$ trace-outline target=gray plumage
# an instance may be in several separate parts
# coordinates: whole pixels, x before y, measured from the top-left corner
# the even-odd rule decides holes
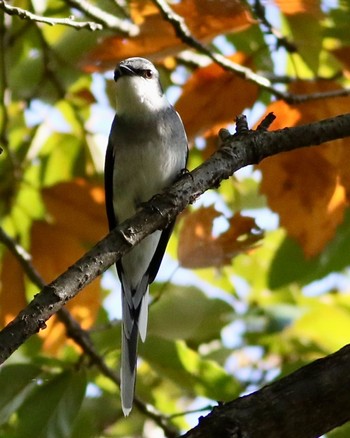
[[[151,62],[142,58],[129,58],[119,63],[115,71],[115,77],[117,93],[116,112],[110,134],[105,163],[105,179],[106,207],[110,230],[134,214],[142,203],[147,201],[175,181],[186,166],[188,152],[186,135],[180,117],[167,100],[162,90],[159,80],[159,73]],[[132,408],[136,375],[137,348],[138,336],[144,341],[146,337],[148,310],[148,290],[158,271],[173,225],[172,223],[168,228],[162,231],[156,231],[141,242],[119,261],[116,266],[122,287],[122,312],[123,316],[122,331],[121,396],[124,415],[128,415]]]

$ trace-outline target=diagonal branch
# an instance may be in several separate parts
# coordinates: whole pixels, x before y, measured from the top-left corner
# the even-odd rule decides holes
[[[224,144],[207,161],[181,179],[162,194],[156,196],[138,213],[118,226],[72,266],[51,283],[43,288],[20,314],[0,332],[0,363],[4,362],[25,340],[45,327],[45,322],[81,290],[144,238],[156,230],[167,227],[188,204],[193,202],[208,189],[217,187],[223,179],[227,179],[238,169],[251,164],[257,164],[264,158],[283,152],[307,146],[316,145],[329,141],[350,136],[350,113],[306,125],[269,132],[262,129],[254,132],[250,131],[237,137],[225,135]]]

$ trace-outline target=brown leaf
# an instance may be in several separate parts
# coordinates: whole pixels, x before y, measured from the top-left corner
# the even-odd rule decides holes
[[[304,251],[305,255],[309,257],[319,254],[327,243],[334,235],[336,228],[343,220],[344,210],[348,204],[350,189],[350,180],[348,166],[350,160],[349,139],[345,139],[330,142],[317,148],[305,148],[279,155],[263,161],[259,167],[263,175],[261,190],[266,196],[270,207],[279,214],[281,225],[285,227],[289,235],[297,239]],[[338,98],[306,102],[299,105],[288,105],[283,102],[277,102],[267,107],[267,112],[273,111],[278,117],[272,126],[276,129],[280,129],[286,126],[293,126],[323,119],[347,112],[350,104],[350,98]],[[335,85],[329,82],[301,83],[295,85],[292,91],[299,93],[319,92],[335,89]]]
[[[225,71],[214,62],[207,67],[198,69],[195,72],[187,82],[183,88],[183,92],[176,105],[177,112],[179,112],[184,123],[189,140],[211,129],[215,126],[216,131],[234,120],[235,116],[254,103],[258,95],[258,87],[254,84],[245,80],[230,72]],[[244,65],[250,65],[246,58],[242,53],[238,53],[229,58],[235,62]]]
[[[212,207],[202,207],[197,210],[189,214],[184,217],[179,237],[178,250],[178,257],[180,264],[184,267],[192,269],[210,267],[220,267],[230,264],[233,257],[252,248],[255,243],[262,238],[262,234],[256,225],[253,218],[241,216],[238,212],[228,220],[229,224],[229,229],[215,238],[212,233],[214,220],[223,215]]]
[[[168,56],[173,56],[187,47],[176,35],[171,24],[166,21],[151,1],[133,0],[131,4],[131,14],[133,21],[140,26],[140,33],[131,39],[120,36],[105,38],[88,57],[85,66],[88,71],[102,70],[114,67],[117,62],[124,58],[142,55],[154,60],[160,60]],[[253,21],[241,2],[237,0],[184,0],[171,6],[174,11],[185,19],[187,25],[195,37],[203,41],[210,41],[217,35],[240,30],[250,26]]]

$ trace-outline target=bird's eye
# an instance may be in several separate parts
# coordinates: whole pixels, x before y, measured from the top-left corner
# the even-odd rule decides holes
[[[153,77],[153,73],[152,70],[146,69],[147,70],[143,70],[143,77],[147,79],[151,79]]]

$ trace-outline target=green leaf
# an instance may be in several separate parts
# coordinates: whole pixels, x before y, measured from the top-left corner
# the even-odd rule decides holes
[[[78,416],[74,424],[74,428],[69,438],[92,438],[99,437],[106,427],[106,425],[113,424],[121,413],[121,409],[118,395],[114,393],[112,394],[107,394],[94,398],[89,397],[85,398],[82,405]]]
[[[2,367],[0,370],[0,425],[4,424],[10,418],[11,414],[15,413],[36,385],[36,378],[41,374],[41,369],[36,366],[28,364],[15,364]]]
[[[57,133],[52,133],[40,153],[40,155],[42,162],[41,172],[42,178],[42,184],[45,186],[49,186],[59,182],[68,181],[77,176],[84,176],[84,163],[85,163],[82,145],[80,139],[71,134]]]
[[[299,14],[295,15],[289,15],[285,23],[285,28],[283,32],[289,31],[291,34],[291,38],[297,49],[297,54],[295,54],[291,57],[289,57],[289,70],[293,75],[297,75],[303,77],[313,77],[314,75],[319,73],[320,61],[320,53],[322,49],[322,27],[320,19],[310,14]]]
[[[336,296],[334,300],[332,295],[328,294],[324,303],[317,298],[302,299],[299,305],[303,311],[303,315],[295,321],[290,328],[286,330],[286,334],[297,339],[303,339],[304,342],[317,344],[324,351],[329,352],[333,352],[337,350],[348,343],[349,339],[348,333],[350,332],[350,313],[349,309],[337,303]]]
[[[220,332],[223,327],[229,323],[233,316],[233,309],[229,304],[222,300],[209,298],[201,291],[193,287],[168,286],[165,293],[161,295],[160,299],[151,306],[150,313],[148,334],[161,337],[165,339],[186,339],[196,343],[207,342],[213,339],[220,337]]]
[[[20,437],[53,438],[70,438],[74,421],[78,413],[85,394],[86,384],[86,378],[83,372],[73,372],[67,371],[58,375],[38,386],[34,392],[29,396],[18,412],[19,422],[17,436]]]
[[[327,438],[349,438],[350,434],[350,423],[347,423],[340,427],[339,427],[328,433],[326,435]]]
[[[187,347],[183,341],[169,341],[151,336],[149,336],[145,344],[140,346],[140,352],[142,356],[151,366],[155,372],[171,380],[177,385],[182,387],[187,390],[190,394],[200,395],[215,400],[226,401],[232,399],[239,394],[240,386],[236,380],[214,361],[202,358],[197,352]]]
[[[271,274],[270,270],[271,270],[270,266],[274,259],[276,252],[281,245],[285,236],[284,230],[279,229],[271,232],[267,232],[261,245],[249,253],[240,255],[233,260],[233,274],[243,279],[248,291],[249,290],[253,290],[257,295],[261,295],[261,291],[268,288]]]
[[[271,51],[265,42],[265,36],[261,28],[257,25],[252,25],[240,32],[234,32],[228,36],[226,36],[227,40],[231,42],[234,46],[236,50],[247,54],[254,58],[254,65],[257,70],[268,71],[273,71],[273,65],[271,57]]]

